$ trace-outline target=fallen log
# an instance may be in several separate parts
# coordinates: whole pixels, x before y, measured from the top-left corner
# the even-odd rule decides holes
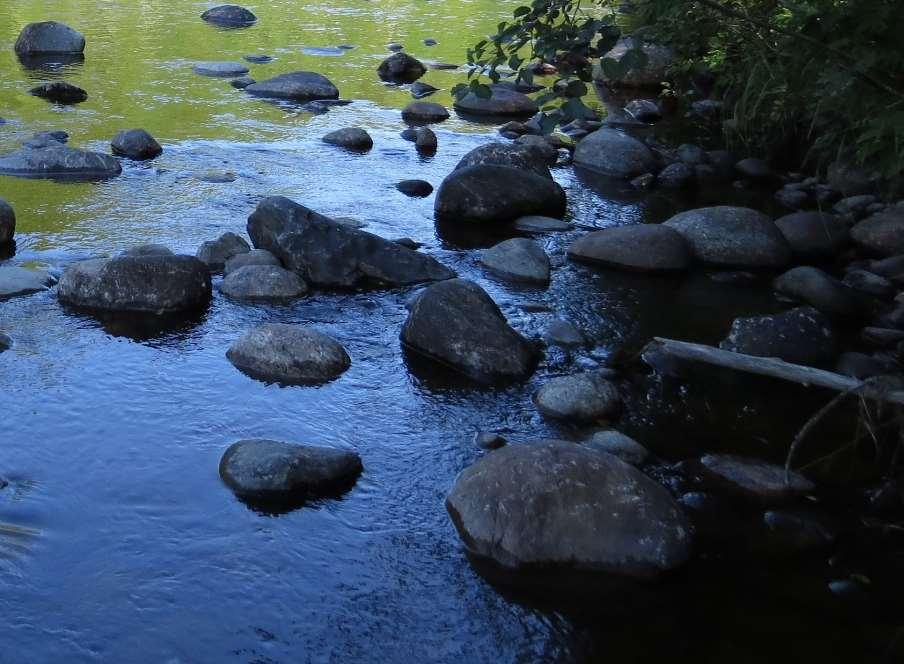
[[[855,378],[816,368],[794,364],[776,358],[755,356],[729,351],[706,345],[656,337],[641,351],[641,356],[647,364],[655,368],[657,358],[662,358],[698,362],[742,372],[777,378],[806,386],[817,386],[841,392],[856,393],[870,399],[904,405],[904,390],[891,388],[873,380],[866,383]]]

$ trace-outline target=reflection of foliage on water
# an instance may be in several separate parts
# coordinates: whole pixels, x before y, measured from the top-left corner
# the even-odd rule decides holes
[[[39,530],[10,521],[0,515],[0,561],[15,561],[29,553],[35,539],[41,534]],[[37,487],[37,483],[31,480],[0,480],[0,505],[5,502],[15,503],[20,501]]]

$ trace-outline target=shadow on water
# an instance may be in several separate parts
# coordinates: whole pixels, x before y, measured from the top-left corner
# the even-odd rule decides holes
[[[124,338],[138,342],[152,342],[156,345],[177,343],[191,338],[205,323],[209,314],[208,309],[175,314],[159,314],[139,312],[114,312],[63,305],[63,310],[68,314],[89,324],[98,327],[111,336]]]
[[[341,502],[354,487],[359,477],[351,477],[331,486],[327,490],[319,491],[316,496],[303,492],[296,492],[288,495],[248,494],[236,494],[236,499],[254,513],[267,517],[280,517],[300,509],[317,510],[327,507],[335,508],[337,502]]]
[[[73,54],[33,54],[29,55],[21,54],[17,56],[20,64],[28,73],[30,78],[38,79],[49,78],[62,78],[76,74],[85,61],[84,53]]]

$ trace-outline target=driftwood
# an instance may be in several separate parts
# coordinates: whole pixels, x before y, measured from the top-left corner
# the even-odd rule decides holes
[[[904,390],[896,389],[889,389],[874,380],[864,382],[854,378],[828,371],[791,363],[775,358],[759,357],[725,350],[705,345],[657,337],[644,348],[641,355],[647,363],[653,365],[657,356],[668,358],[702,363],[748,373],[772,377],[808,386],[816,386],[847,393],[856,393],[866,398],[897,404],[904,404]]]

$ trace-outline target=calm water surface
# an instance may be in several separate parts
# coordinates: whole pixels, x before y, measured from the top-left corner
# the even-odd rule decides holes
[[[454,118],[436,128],[441,148],[434,158],[421,158],[399,135],[407,90],[381,85],[374,70],[394,40],[422,59],[462,64],[465,45],[492,29],[515,5],[484,0],[253,2],[259,23],[248,30],[218,30],[198,20],[207,3],[170,0],[3,0],[0,17],[0,150],[8,151],[36,130],[66,129],[73,145],[103,150],[119,129],[144,126],[164,144],[165,154],[150,164],[124,164],[123,176],[101,184],[63,184],[0,177],[0,195],[15,206],[19,222],[14,264],[42,265],[58,273],[68,262],[154,241],[188,253],[224,231],[244,232],[246,217],[264,195],[282,194],[329,215],[357,217],[383,237],[411,236],[443,262],[487,288],[519,330],[535,337],[556,314],[586,327],[596,349],[569,357],[552,351],[529,384],[498,390],[465,388],[406,358],[397,341],[409,292],[319,294],[287,307],[240,305],[216,296],[207,313],[184,324],[142,334],[61,309],[53,291],[0,303],[0,328],[16,339],[14,349],[0,355],[0,472],[11,481],[0,500],[0,654],[2,662],[308,662],[765,661],[850,662],[876,639],[828,597],[823,576],[699,563],[664,585],[634,611],[635,595],[603,594],[579,601],[552,593],[516,594],[485,579],[467,560],[441,503],[458,472],[480,456],[471,439],[477,430],[499,430],[516,442],[551,435],[576,439],[582,432],[554,428],[538,416],[529,397],[546,376],[593,365],[638,347],[655,334],[712,342],[723,336],[732,317],[778,308],[766,291],[715,284],[702,275],[680,280],[655,280],[572,267],[562,260],[570,236],[543,240],[558,267],[548,291],[513,289],[482,274],[468,242],[435,227],[431,199],[408,199],[393,189],[397,180],[418,177],[437,185],[466,151],[492,138],[494,129]],[[739,449],[780,459],[791,431],[773,398],[767,420],[759,415],[768,394],[739,408],[729,383],[724,398],[651,379],[634,384],[624,424],[671,461],[712,449]],[[355,447],[366,465],[361,481],[342,500],[323,502],[277,516],[258,513],[236,500],[217,478],[217,462],[226,445],[245,436]],[[343,342],[354,363],[341,379],[320,388],[283,388],[253,381],[232,368],[223,353],[244,330],[265,321],[313,324]],[[245,96],[223,80],[194,75],[192,61],[233,60],[256,53],[273,55],[274,63],[249,66],[257,79],[303,68],[327,74],[353,103],[317,116]],[[47,73],[23,69],[11,48],[23,24],[52,18],[71,24],[87,36],[86,61],[57,73],[89,91],[87,103],[61,109],[25,93]],[[588,227],[661,219],[671,208],[701,202],[643,199],[560,170],[555,175],[569,192],[569,216]],[[349,155],[319,141],[328,130],[353,125],[367,127],[376,144],[368,155]],[[432,71],[422,80],[447,90],[461,79],[461,72]],[[306,55],[304,47],[356,46],[338,57]],[[200,178],[228,170],[236,181],[216,184]],[[524,304],[546,302],[551,313],[526,313]],[[448,106],[447,91],[432,98]]]

